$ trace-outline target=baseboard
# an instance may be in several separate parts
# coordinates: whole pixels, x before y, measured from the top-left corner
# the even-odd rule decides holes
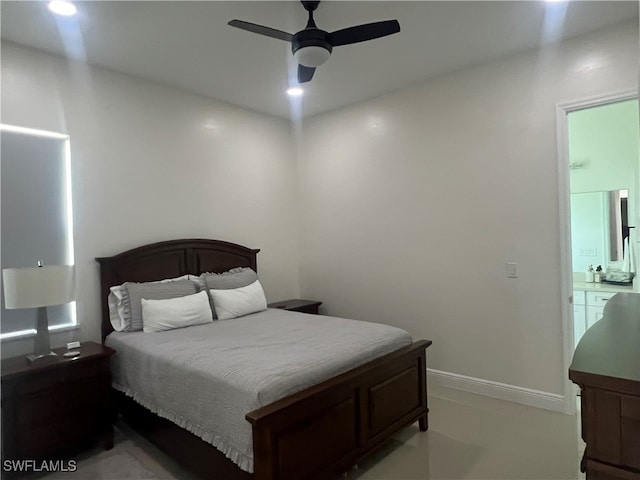
[[[429,382],[451,388],[526,405],[549,410],[561,412],[566,412],[565,396],[561,395],[482,379],[431,369],[427,369],[427,377]]]

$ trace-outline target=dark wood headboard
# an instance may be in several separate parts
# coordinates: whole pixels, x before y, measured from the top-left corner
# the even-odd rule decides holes
[[[199,275],[204,272],[220,273],[236,267],[250,267],[257,272],[256,256],[260,249],[252,249],[225,241],[205,239],[182,239],[149,244],[109,257],[95,258],[100,265],[102,316],[102,342],[113,329],[109,318],[108,299],[110,287],[127,282],[144,282],[176,277],[187,274]]]

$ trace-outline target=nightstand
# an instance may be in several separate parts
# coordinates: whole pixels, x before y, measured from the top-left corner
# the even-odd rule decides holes
[[[268,304],[268,308],[275,308],[282,309],[290,311],[294,311],[313,314],[318,314],[318,309],[323,302],[317,301],[298,299],[283,300],[285,301],[276,302]]]
[[[25,356],[9,358],[1,361],[2,443],[2,459],[53,459],[72,451],[94,437],[101,437],[105,450],[113,447],[112,407],[109,362],[114,350],[93,342],[84,342],[80,348],[80,355],[71,359],[61,355],[68,350],[64,348],[53,349],[60,356],[52,362],[29,365]]]

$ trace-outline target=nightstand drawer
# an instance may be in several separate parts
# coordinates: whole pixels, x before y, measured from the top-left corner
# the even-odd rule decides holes
[[[14,392],[16,396],[21,396],[36,393],[40,393],[46,390],[54,388],[58,386],[61,380],[61,378],[59,370],[54,370],[52,371],[46,371],[35,373],[29,376],[27,381],[16,382]],[[5,386],[4,381],[3,383],[3,389]],[[6,386],[11,389],[9,385]]]
[[[36,395],[24,398],[20,402],[19,408],[16,409],[16,420],[17,424],[20,428],[35,424],[40,424],[46,420],[53,419],[59,414],[57,398],[57,393],[55,391],[40,395]]]
[[[61,382],[68,383],[83,381],[101,376],[105,376],[105,372],[108,372],[108,358],[100,361],[87,361],[75,364],[66,365],[62,368],[52,369],[34,373],[28,376],[28,378],[19,382],[15,382],[15,387],[13,388],[12,381],[3,382],[2,388],[7,388],[7,393],[11,392],[13,395],[20,396],[29,395],[35,393],[40,393],[50,389],[59,387]]]
[[[56,424],[45,423],[35,427],[21,429],[21,434],[16,436],[16,449],[14,454],[16,458],[34,458],[42,457],[54,449],[59,444],[60,440],[58,433],[60,430]]]
[[[104,360],[100,361],[87,361],[75,364],[71,364],[62,370],[62,382],[69,383],[76,382],[88,379],[92,379],[102,375],[105,370],[105,363],[109,360]]]
[[[23,427],[40,424],[44,422],[50,423],[58,421],[67,417],[73,418],[84,409],[88,408],[95,411],[95,405],[100,405],[109,394],[107,382],[92,382],[74,385],[70,384],[66,388],[50,390],[42,394],[24,397],[16,410],[16,421],[18,426]]]
[[[81,414],[72,418],[64,418],[56,421],[46,422],[39,425],[35,425],[24,429],[18,437],[18,456],[23,458],[34,457],[41,457],[56,449],[60,445],[64,445],[81,440],[90,435],[96,427],[98,420],[94,415]]]

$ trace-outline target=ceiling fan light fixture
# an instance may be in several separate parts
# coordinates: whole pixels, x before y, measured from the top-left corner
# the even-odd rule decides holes
[[[75,6],[71,2],[63,0],[54,0],[49,2],[48,6],[49,10],[56,14],[64,16],[72,16],[76,14],[77,10]]]
[[[301,96],[304,92],[304,90],[300,87],[291,87],[287,89],[286,93],[290,96]]]
[[[297,63],[310,68],[315,68],[325,63],[329,59],[331,52],[324,47],[316,46],[305,46],[307,47],[302,47],[295,51],[294,56]]]

